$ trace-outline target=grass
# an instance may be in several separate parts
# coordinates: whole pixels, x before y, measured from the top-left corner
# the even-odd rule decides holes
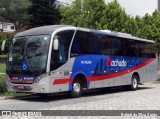
[[[0,93],[5,93],[7,91],[6,88],[5,79],[5,75],[0,75]]]
[[[6,77],[5,79],[5,75],[0,75],[0,96],[10,96],[15,97],[20,96],[24,96],[27,94],[23,93],[9,92],[7,92],[5,81]]]
[[[9,96],[14,97],[23,96],[27,95],[25,93],[21,93],[11,92],[6,92],[4,93],[0,93],[0,97],[5,96]]]

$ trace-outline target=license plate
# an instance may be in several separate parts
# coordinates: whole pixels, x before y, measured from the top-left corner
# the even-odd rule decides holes
[[[17,88],[23,90],[24,88],[24,86],[22,85],[18,85]]]

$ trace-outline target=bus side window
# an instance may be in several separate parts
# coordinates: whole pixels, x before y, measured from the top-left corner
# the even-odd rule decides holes
[[[109,37],[107,37],[103,36],[101,39],[101,54],[106,55],[110,55],[111,53],[111,43],[109,42],[111,42]]]
[[[90,33],[92,34],[93,48],[93,53],[96,54],[100,54],[101,52],[101,40],[99,39],[99,35],[100,35],[102,34],[98,34],[93,32],[94,33]]]
[[[78,55],[93,54],[93,49],[94,49],[93,47],[94,43],[93,38],[91,33],[90,35],[90,32],[81,31],[77,31],[74,39],[72,44],[71,51],[71,57],[78,56]]]
[[[122,55],[122,51],[121,48],[122,50],[121,44],[121,40],[117,38],[113,38],[112,41],[112,55],[122,56],[120,55]]]
[[[125,39],[121,39],[121,44],[122,42],[121,49],[122,56],[126,56],[127,54],[127,49],[128,45],[127,47],[127,41]]]

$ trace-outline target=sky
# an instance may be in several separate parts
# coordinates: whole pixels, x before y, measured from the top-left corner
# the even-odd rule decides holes
[[[157,3],[158,5],[158,0],[117,0],[121,6],[121,7],[125,9],[126,13],[132,16],[136,16],[136,15],[140,16],[144,16],[146,13],[151,14],[156,10],[158,6]],[[74,0],[60,0],[58,1],[63,1],[61,2],[72,4],[70,3]],[[114,0],[105,0],[106,3],[113,1]]]

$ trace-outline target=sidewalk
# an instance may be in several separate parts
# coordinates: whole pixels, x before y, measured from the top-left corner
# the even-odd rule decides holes
[[[0,96],[0,100],[4,100],[8,98],[10,96]]]

